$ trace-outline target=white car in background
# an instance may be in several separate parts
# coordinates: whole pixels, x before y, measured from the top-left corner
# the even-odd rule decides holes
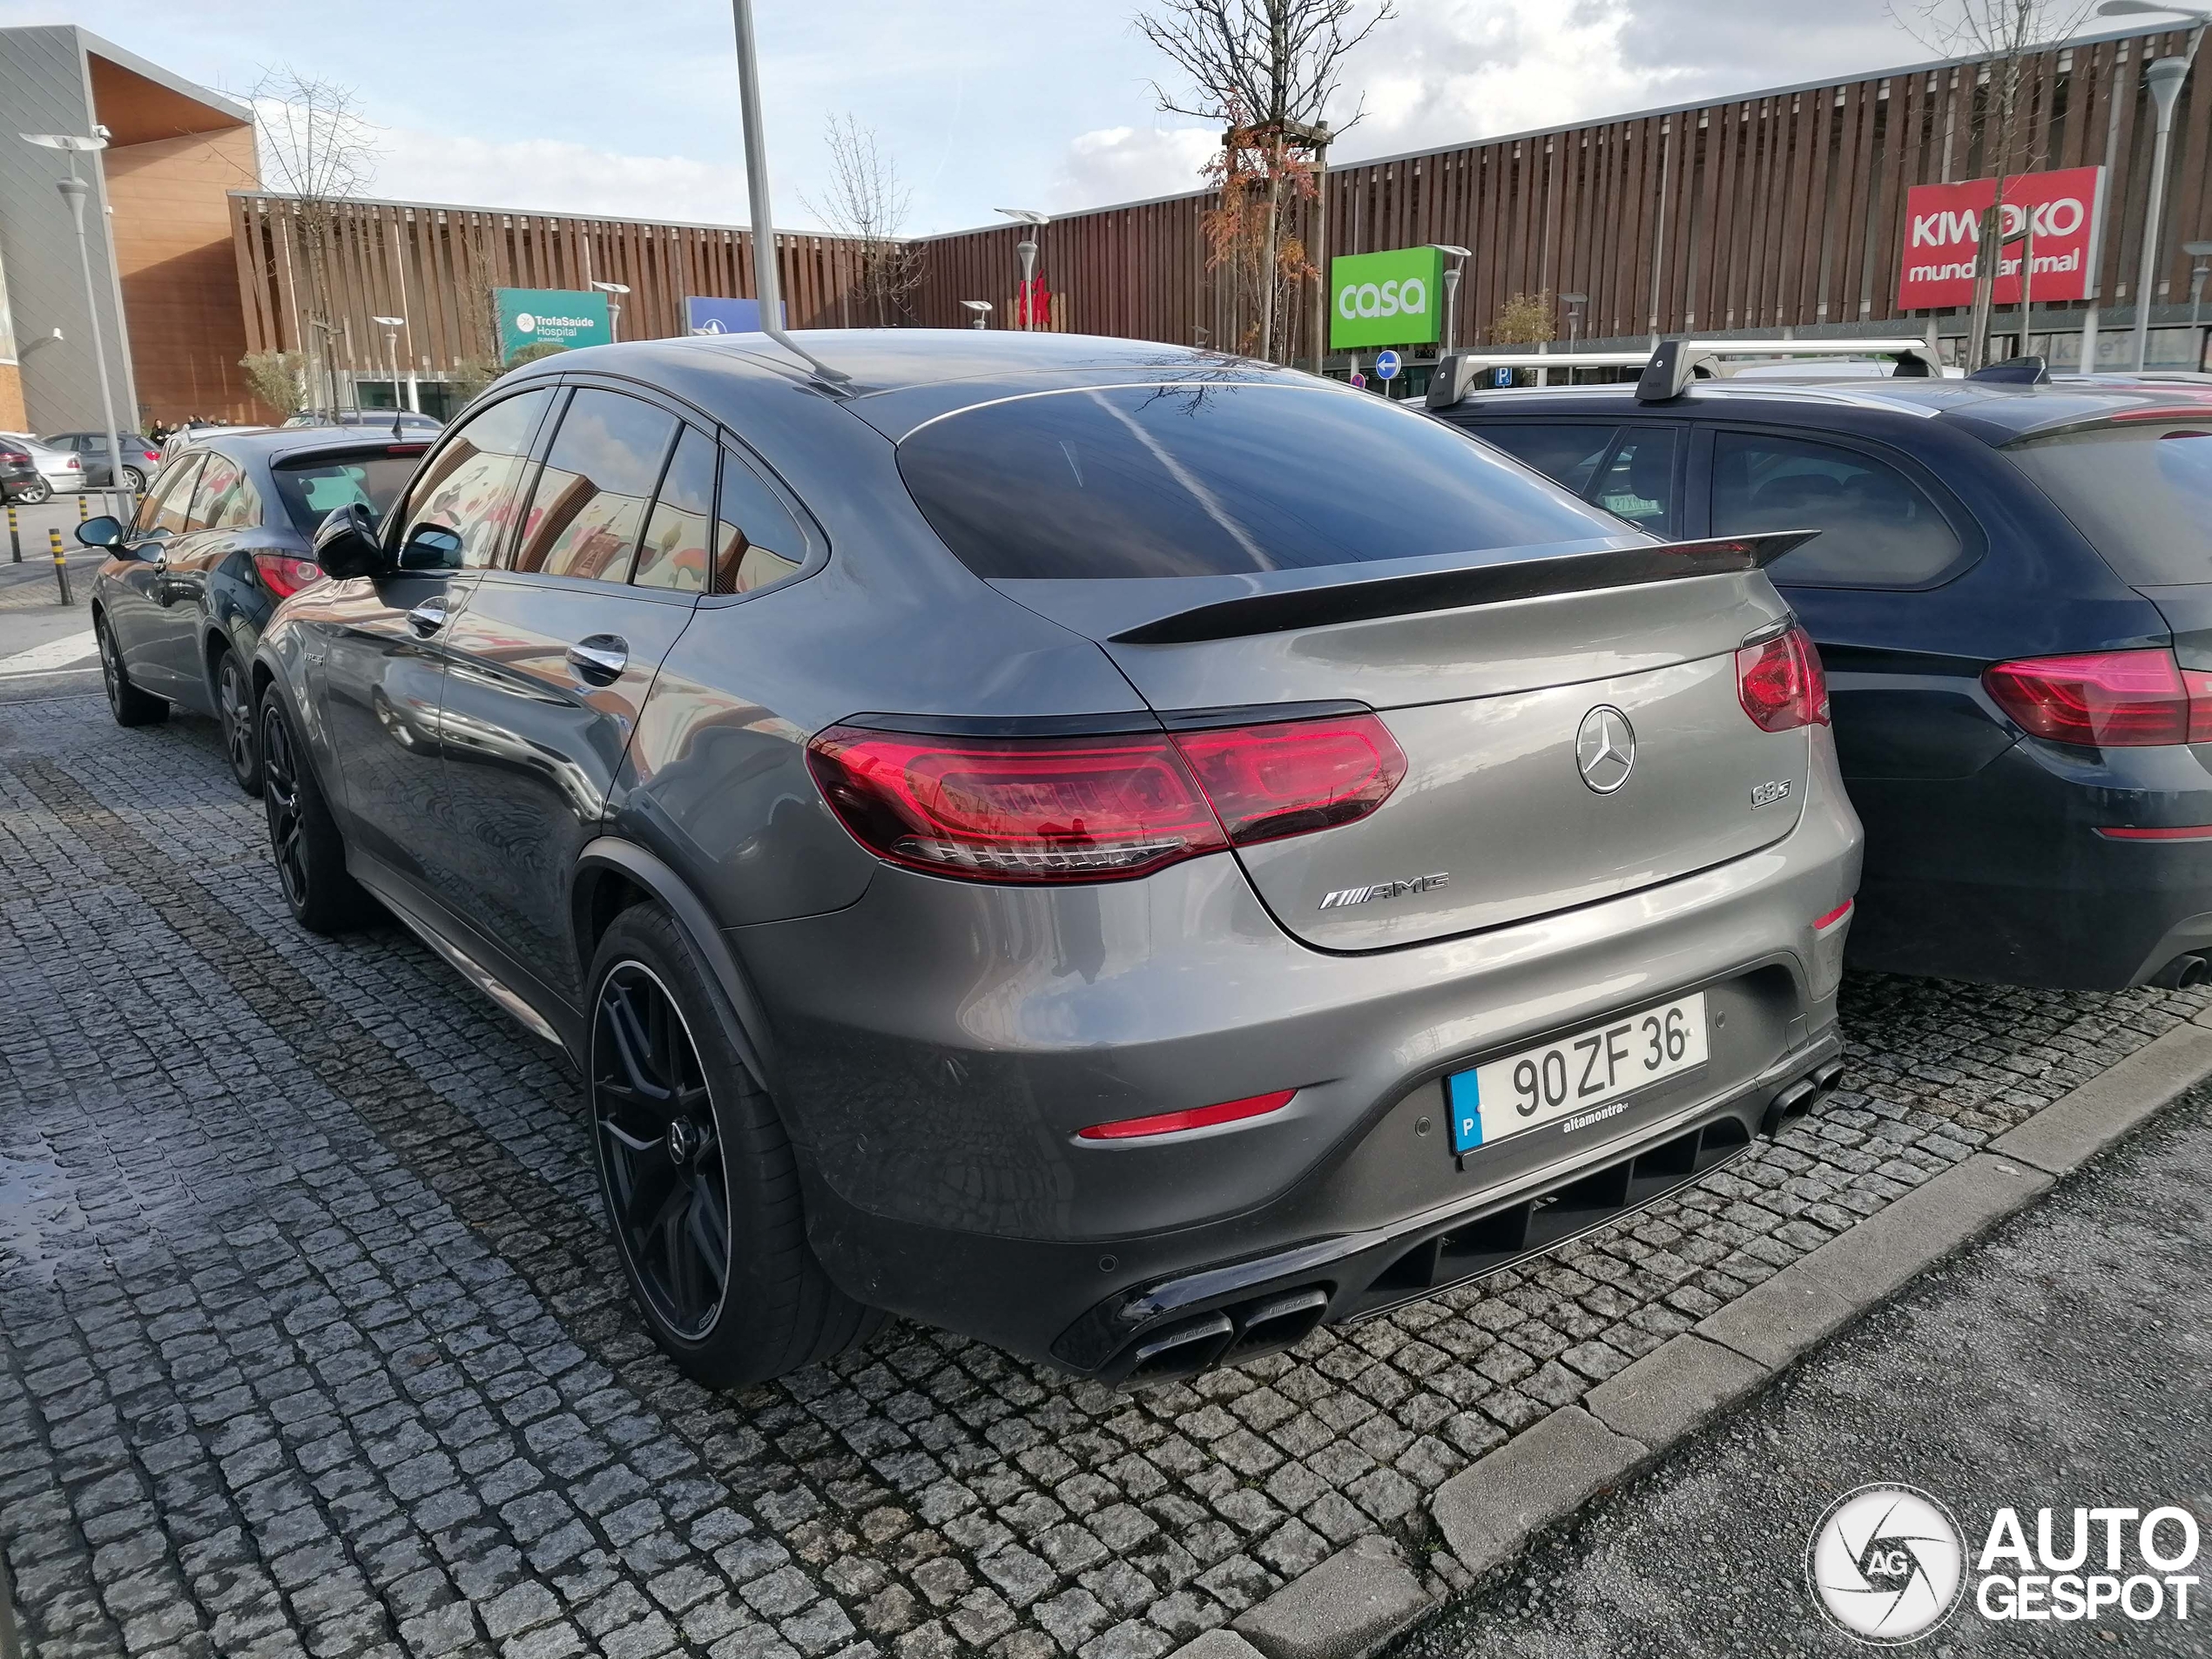
[[[83,462],[77,455],[46,443],[30,434],[0,431],[0,444],[29,452],[45,487],[45,493],[36,496],[25,492],[17,498],[28,505],[50,498],[52,494],[80,492],[84,488]]]
[[[188,445],[205,437],[218,434],[241,434],[260,432],[270,429],[262,425],[206,422],[192,422],[178,428],[163,440],[160,453],[164,464]]]

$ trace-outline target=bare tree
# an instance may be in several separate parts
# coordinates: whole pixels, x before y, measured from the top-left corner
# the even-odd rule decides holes
[[[1983,163],[1996,177],[1995,198],[1983,217],[1977,249],[1974,296],[1969,324],[1966,368],[1970,373],[1986,363],[1996,274],[2002,254],[2006,181],[2013,172],[2032,170],[2048,156],[2038,139],[2050,125],[2030,108],[2029,62],[2040,48],[2062,42],[2078,30],[2091,14],[2094,0],[1918,0],[1903,7],[1891,0],[1890,16],[1910,34],[1941,57],[1968,57],[1983,60],[1966,71],[1986,78],[1973,100],[1973,131],[1968,143],[1979,138]]]
[[[1515,293],[1501,304],[1490,328],[1491,342],[1495,345],[1535,345],[1547,343],[1556,338],[1554,295],[1547,289],[1534,293]]]
[[[803,203],[833,231],[853,242],[859,267],[854,289],[878,327],[886,327],[921,279],[921,251],[902,235],[910,209],[911,192],[900,180],[895,161],[884,149],[878,133],[848,112],[841,118],[833,113],[826,122],[826,137],[833,168],[826,198],[819,202],[801,195]],[[773,233],[766,227],[755,226],[755,235]]]
[[[1224,124],[1226,154],[1209,166],[1222,189],[1224,225],[1209,228],[1217,265],[1226,247],[1237,251],[1231,260],[1257,287],[1256,350],[1271,360],[1278,354],[1277,301],[1285,281],[1311,270],[1300,251],[1294,273],[1284,270],[1282,225],[1286,199],[1312,188],[1311,151],[1322,119],[1339,91],[1344,58],[1394,13],[1392,0],[1379,0],[1363,19],[1361,0],[1152,0],[1152,9],[1137,16],[1135,26],[1187,78],[1189,91],[1172,93],[1157,81],[1153,87],[1160,110]],[[1338,135],[1359,122],[1363,105],[1334,129]]]
[[[265,69],[249,95],[257,119],[258,148],[265,176],[278,192],[291,198],[305,268],[301,346],[318,371],[314,377],[319,387],[327,387],[333,408],[338,401],[331,342],[339,334],[331,267],[340,238],[350,232],[346,205],[362,193],[373,179],[378,151],[355,91],[286,65]]]

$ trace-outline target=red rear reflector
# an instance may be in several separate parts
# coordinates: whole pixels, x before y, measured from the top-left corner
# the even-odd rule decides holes
[[[809,745],[809,766],[833,811],[864,846],[894,863],[968,880],[1025,882],[1113,880],[1146,874],[1189,857],[1346,824],[1376,809],[1405,776],[1406,759],[1378,718],[1366,714],[1170,735],[1163,732],[1062,738],[995,738],[912,735],[841,725],[820,732]]]
[[[267,551],[256,551],[252,556],[255,566],[264,582],[279,599],[286,598],[323,578],[323,572],[314,561]]]
[[[1078,1138],[1095,1140],[1119,1139],[1156,1136],[1248,1119],[1272,1113],[1288,1104],[1298,1090],[1285,1089],[1201,1108],[1096,1124],[1078,1130]]]
[[[1830,705],[1824,675],[1815,645],[1801,627],[1793,627],[1771,640],[1739,649],[1737,654],[1739,700],[1747,715],[1764,731],[1777,732],[1830,722]]]
[[[1380,720],[1369,713],[1357,716],[1180,734],[1174,738],[1234,843],[1244,845],[1332,827],[1367,815],[1391,794],[1406,772],[1406,757]]]
[[[2008,716],[2031,735],[2056,742],[2094,747],[2151,746],[2212,740],[2212,674],[2180,669],[2169,651],[2153,649],[2073,654],[1998,664],[1983,671],[1984,687]]]
[[[1812,925],[1816,932],[1822,931],[1840,921],[1849,915],[1853,907],[1854,900],[1847,900],[1839,906],[1815,920]]]
[[[2212,826],[2097,826],[2094,833],[2101,838],[2118,840],[2161,842],[2212,841]]]

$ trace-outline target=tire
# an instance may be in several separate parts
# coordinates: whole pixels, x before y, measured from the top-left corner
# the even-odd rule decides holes
[[[321,935],[341,934],[359,926],[374,914],[374,902],[346,869],[343,845],[284,700],[272,690],[261,698],[258,718],[264,803],[273,856],[289,908],[301,926]]]
[[[40,505],[51,499],[53,493],[51,486],[43,477],[24,486],[17,498],[24,505]]]
[[[644,904],[623,911],[605,932],[590,972],[590,1037],[583,1070],[597,1161],[611,1230],[637,1303],[656,1341],[685,1375],[711,1388],[759,1383],[841,1352],[873,1335],[885,1316],[846,1296],[828,1279],[807,1242],[795,1157],[774,1107],[747,1072],[690,945],[665,912]]]
[[[126,465],[123,469],[124,486],[134,496],[143,494],[146,481],[145,475],[140,469]]]
[[[214,669],[217,711],[226,756],[235,780],[248,796],[260,796],[263,786],[253,693],[247,671],[234,649],[222,647]]]
[[[95,617],[95,632],[105,688],[114,720],[119,726],[133,727],[163,723],[168,718],[171,705],[165,699],[145,691],[132,683],[105,615]]]

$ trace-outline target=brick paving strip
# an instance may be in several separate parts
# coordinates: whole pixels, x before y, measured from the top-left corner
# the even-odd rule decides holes
[[[1135,1397],[1072,1382],[954,1336],[894,1323],[867,1351],[744,1394],[713,1396],[678,1378],[637,1325],[598,1214],[573,1078],[395,930],[325,942],[291,927],[263,862],[259,809],[229,786],[206,722],[124,733],[84,698],[0,705],[0,1552],[29,1653],[85,1654],[897,1655],[1352,1655],[1388,1640],[1701,1417],[1739,1397],[1915,1270],[2033,1193],[2212,1055],[2203,992],[2079,996],[1878,980],[1846,986],[1851,1092],[1683,1195],[1532,1264],[1248,1366]]]

